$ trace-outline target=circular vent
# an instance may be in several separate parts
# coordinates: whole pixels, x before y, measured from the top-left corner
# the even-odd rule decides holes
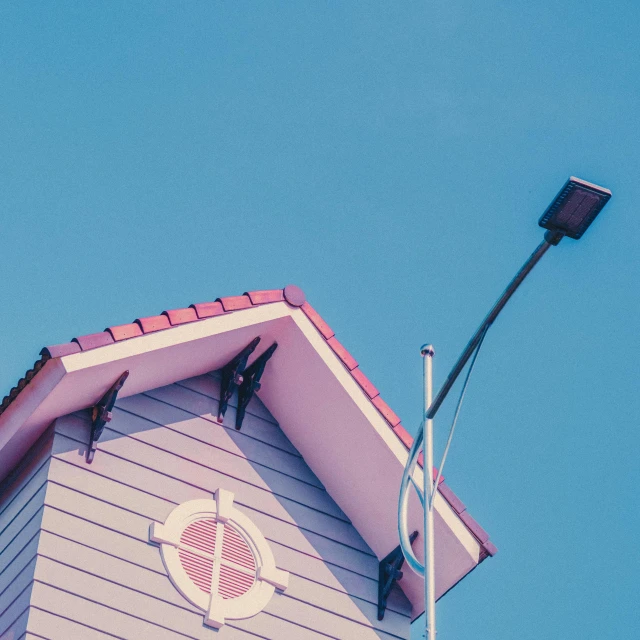
[[[240,597],[249,591],[256,582],[256,561],[248,544],[237,530],[229,523],[218,522],[214,519],[200,519],[190,524],[183,532],[180,539],[179,554],[181,564],[188,576],[201,591],[208,593],[214,591],[224,599]]]
[[[217,489],[214,500],[192,500],[177,506],[169,515],[164,523],[152,523],[150,529],[150,541],[160,545],[162,557],[169,578],[184,597],[204,611],[204,623],[217,629],[224,625],[226,619],[242,619],[254,616],[267,605],[276,590],[287,589],[288,573],[277,568],[270,546],[253,522],[234,506],[234,494],[223,489]]]

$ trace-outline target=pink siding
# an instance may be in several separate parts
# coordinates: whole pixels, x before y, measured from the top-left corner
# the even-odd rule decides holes
[[[377,559],[257,398],[251,403],[241,432],[215,424],[217,384],[211,376],[203,376],[119,401],[91,466],[84,463],[89,427],[87,411],[57,420],[51,460],[37,478],[47,486],[31,492],[41,506],[35,528],[24,530],[30,537],[13,555],[27,559],[37,545],[38,558],[34,566],[29,565],[32,608],[27,631],[54,640],[116,637],[134,640],[191,638],[292,640],[409,638],[410,604],[399,590],[391,595],[385,621],[377,622]],[[230,621],[218,632],[202,625],[202,613],[182,597],[167,577],[158,548],[148,542],[148,526],[153,520],[162,522],[176,505],[194,498],[209,498],[218,486],[235,492],[235,505],[257,525],[268,540],[280,568],[290,572],[290,585],[284,593],[276,593],[265,610],[252,619]],[[234,408],[230,405],[225,423],[234,424]]]
[[[40,529],[53,435],[50,429],[37,441],[18,467],[0,484],[0,637],[4,640],[22,640],[25,636],[30,607]]]

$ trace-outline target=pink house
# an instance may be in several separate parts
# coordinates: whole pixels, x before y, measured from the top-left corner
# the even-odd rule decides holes
[[[398,418],[297,286],[255,292],[170,311],[42,349],[41,358],[0,404],[0,638],[173,640],[216,638],[291,640],[408,638],[410,621],[422,613],[422,581],[407,568],[396,582],[387,564],[398,544],[396,515],[399,484],[411,439]],[[436,502],[436,588],[442,596],[495,550],[487,535],[443,481]],[[411,526],[421,535],[421,509],[414,495]]]

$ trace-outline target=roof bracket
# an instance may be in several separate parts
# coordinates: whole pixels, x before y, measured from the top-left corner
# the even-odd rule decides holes
[[[117,398],[118,393],[129,375],[129,370],[123,372],[113,385],[92,409],[92,421],[89,446],[87,451],[86,460],[89,465],[92,462],[97,448],[97,442],[101,436],[106,423],[111,421],[112,417],[112,411]]]
[[[378,620],[383,620],[387,604],[387,599],[394,586],[403,576],[401,569],[404,563],[405,559],[400,545],[379,562],[378,607]],[[410,541],[412,544],[419,534],[415,530],[410,536]]]
[[[240,431],[245,414],[246,409],[254,393],[259,390],[261,386],[260,381],[264,371],[267,362],[271,357],[279,345],[275,341],[268,349],[257,358],[250,366],[246,368],[243,374],[243,380],[239,387],[238,396],[238,404],[235,427],[235,429]]]
[[[260,341],[260,337],[257,337],[239,353],[227,364],[221,370],[220,400],[217,419],[218,423],[222,423],[231,397],[235,388],[240,386],[243,381],[243,373],[247,365],[248,358],[253,352]]]

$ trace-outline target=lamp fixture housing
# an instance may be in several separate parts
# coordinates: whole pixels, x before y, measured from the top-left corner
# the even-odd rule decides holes
[[[612,193],[607,189],[572,176],[568,180],[541,217],[538,225],[553,232],[560,233],[574,239],[579,239],[584,233],[611,197]]]

